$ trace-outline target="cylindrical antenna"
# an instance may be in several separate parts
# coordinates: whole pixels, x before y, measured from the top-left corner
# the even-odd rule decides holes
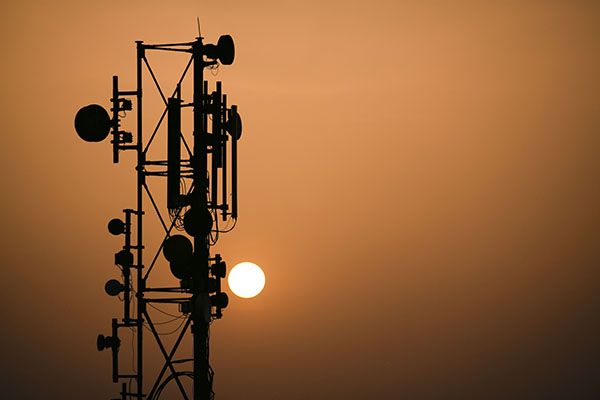
[[[223,206],[222,213],[223,222],[227,220],[228,211],[227,200],[227,145],[228,135],[223,133],[222,158],[222,208]],[[227,106],[227,96],[223,94],[222,106],[222,110],[220,110],[224,124],[225,122]]]
[[[231,153],[232,161],[232,210],[231,214],[233,219],[237,219],[238,212],[237,201],[237,134],[232,135],[232,155]],[[232,104],[231,110],[231,114],[230,118],[237,124],[237,106]],[[234,131],[238,128],[236,127]]]
[[[211,167],[211,204],[213,208],[217,208],[218,198],[218,188],[219,184],[218,179],[218,170],[221,166],[222,133],[221,112],[221,95],[222,86],[220,80],[216,84],[216,89],[212,96],[211,115],[212,113],[212,132]]]
[[[167,141],[167,207],[170,209],[177,209],[181,204],[180,200],[181,156],[181,102],[179,98],[168,98],[167,110],[168,110],[167,122],[168,126]]]

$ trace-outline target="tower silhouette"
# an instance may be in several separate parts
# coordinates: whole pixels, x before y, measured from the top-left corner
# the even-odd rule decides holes
[[[204,75],[204,69],[233,64],[235,54],[234,43],[230,35],[222,35],[216,44],[205,44],[201,35],[190,43],[148,44],[136,41],[136,90],[120,90],[118,76],[113,77],[110,113],[97,103],[80,108],[75,118],[76,133],[87,142],[99,142],[111,136],[113,162],[118,164],[121,151],[136,152],[136,207],[123,209],[124,219],[114,218],[107,223],[110,234],[123,237],[123,247],[115,255],[115,265],[120,269],[122,280],[112,279],[106,282],[105,290],[108,295],[123,298],[123,314],[122,319],[112,318],[111,335],[97,335],[97,350],[111,349],[112,355],[112,381],[121,383],[120,399],[158,399],[167,384],[174,381],[183,399],[190,399],[181,378],[185,376],[193,379],[193,400],[213,399],[213,372],[209,363],[209,330],[211,322],[221,318],[228,303],[228,296],[221,288],[221,281],[226,275],[226,264],[219,254],[210,253],[220,234],[232,230],[237,220],[237,144],[242,132],[242,122],[235,105],[229,106],[220,81],[211,91]],[[170,96],[166,97],[148,60],[147,53],[157,51],[189,55],[189,60]],[[151,310],[158,304],[176,304],[182,323],[174,344],[168,350],[157,331]],[[144,78],[150,77],[164,104],[164,109],[150,135],[143,128],[143,108]],[[164,359],[160,372],[149,381],[144,380],[144,327],[149,330]],[[119,350],[122,344],[119,333],[123,329],[131,329],[136,335],[134,372],[122,372],[119,367]],[[144,219],[147,207],[157,216],[165,236],[158,248],[150,250],[144,241]],[[166,261],[178,283],[167,287],[154,286],[150,280],[153,269],[162,261]],[[147,184],[148,179],[166,179],[166,218]],[[161,129],[166,124],[166,158],[151,159],[148,152]],[[177,351],[189,327],[193,341],[193,359],[175,359]],[[135,133],[121,130],[121,119],[126,112],[135,110],[137,116]],[[182,131],[182,119],[191,113],[193,127],[191,148]],[[192,102],[185,102],[180,94],[191,69]],[[180,367],[191,364],[191,370]],[[135,382],[135,389],[127,383]]]

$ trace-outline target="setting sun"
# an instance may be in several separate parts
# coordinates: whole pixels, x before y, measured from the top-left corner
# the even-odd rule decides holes
[[[233,267],[228,276],[228,285],[232,292],[239,297],[246,298],[252,298],[259,294],[263,289],[265,285],[265,274],[259,266],[250,262],[242,262]]]

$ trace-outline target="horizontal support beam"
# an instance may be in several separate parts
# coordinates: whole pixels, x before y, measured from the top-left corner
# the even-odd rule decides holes
[[[118,91],[118,94],[121,96],[136,96],[138,95],[138,91]]]
[[[190,292],[188,291],[190,290],[179,287],[164,287],[162,288],[159,287],[155,288],[146,288],[145,287],[144,292],[172,292],[185,293]]]
[[[156,299],[150,298],[143,298],[143,301],[151,303],[170,303],[175,304],[182,303],[190,301],[193,297],[187,297],[183,298],[154,298]]]
[[[156,48],[168,47],[185,46],[191,46],[196,42],[181,42],[179,43],[174,43],[154,44],[142,44],[143,47],[151,49]]]

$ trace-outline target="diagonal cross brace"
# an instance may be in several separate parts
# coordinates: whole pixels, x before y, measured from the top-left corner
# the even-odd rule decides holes
[[[143,151],[144,154],[146,154],[162,123],[167,112],[167,108],[166,106],[154,130]],[[162,99],[165,104],[167,103],[159,84],[146,58],[144,57],[145,63],[150,73]],[[192,63],[194,57],[191,57],[182,74],[171,97],[175,95],[178,89],[186,75],[188,70]],[[181,136],[184,144],[189,155],[192,156],[191,151],[182,134]]]
[[[149,315],[145,309],[143,312],[144,316],[148,322],[150,329],[154,336],[163,356],[165,359],[165,363],[154,384],[152,389],[148,395],[148,399],[151,399],[168,367],[171,371],[184,399],[189,400],[185,390],[173,365],[172,358],[176,352],[187,329],[191,321],[191,317],[188,317],[170,353],[168,354],[151,320]]]

